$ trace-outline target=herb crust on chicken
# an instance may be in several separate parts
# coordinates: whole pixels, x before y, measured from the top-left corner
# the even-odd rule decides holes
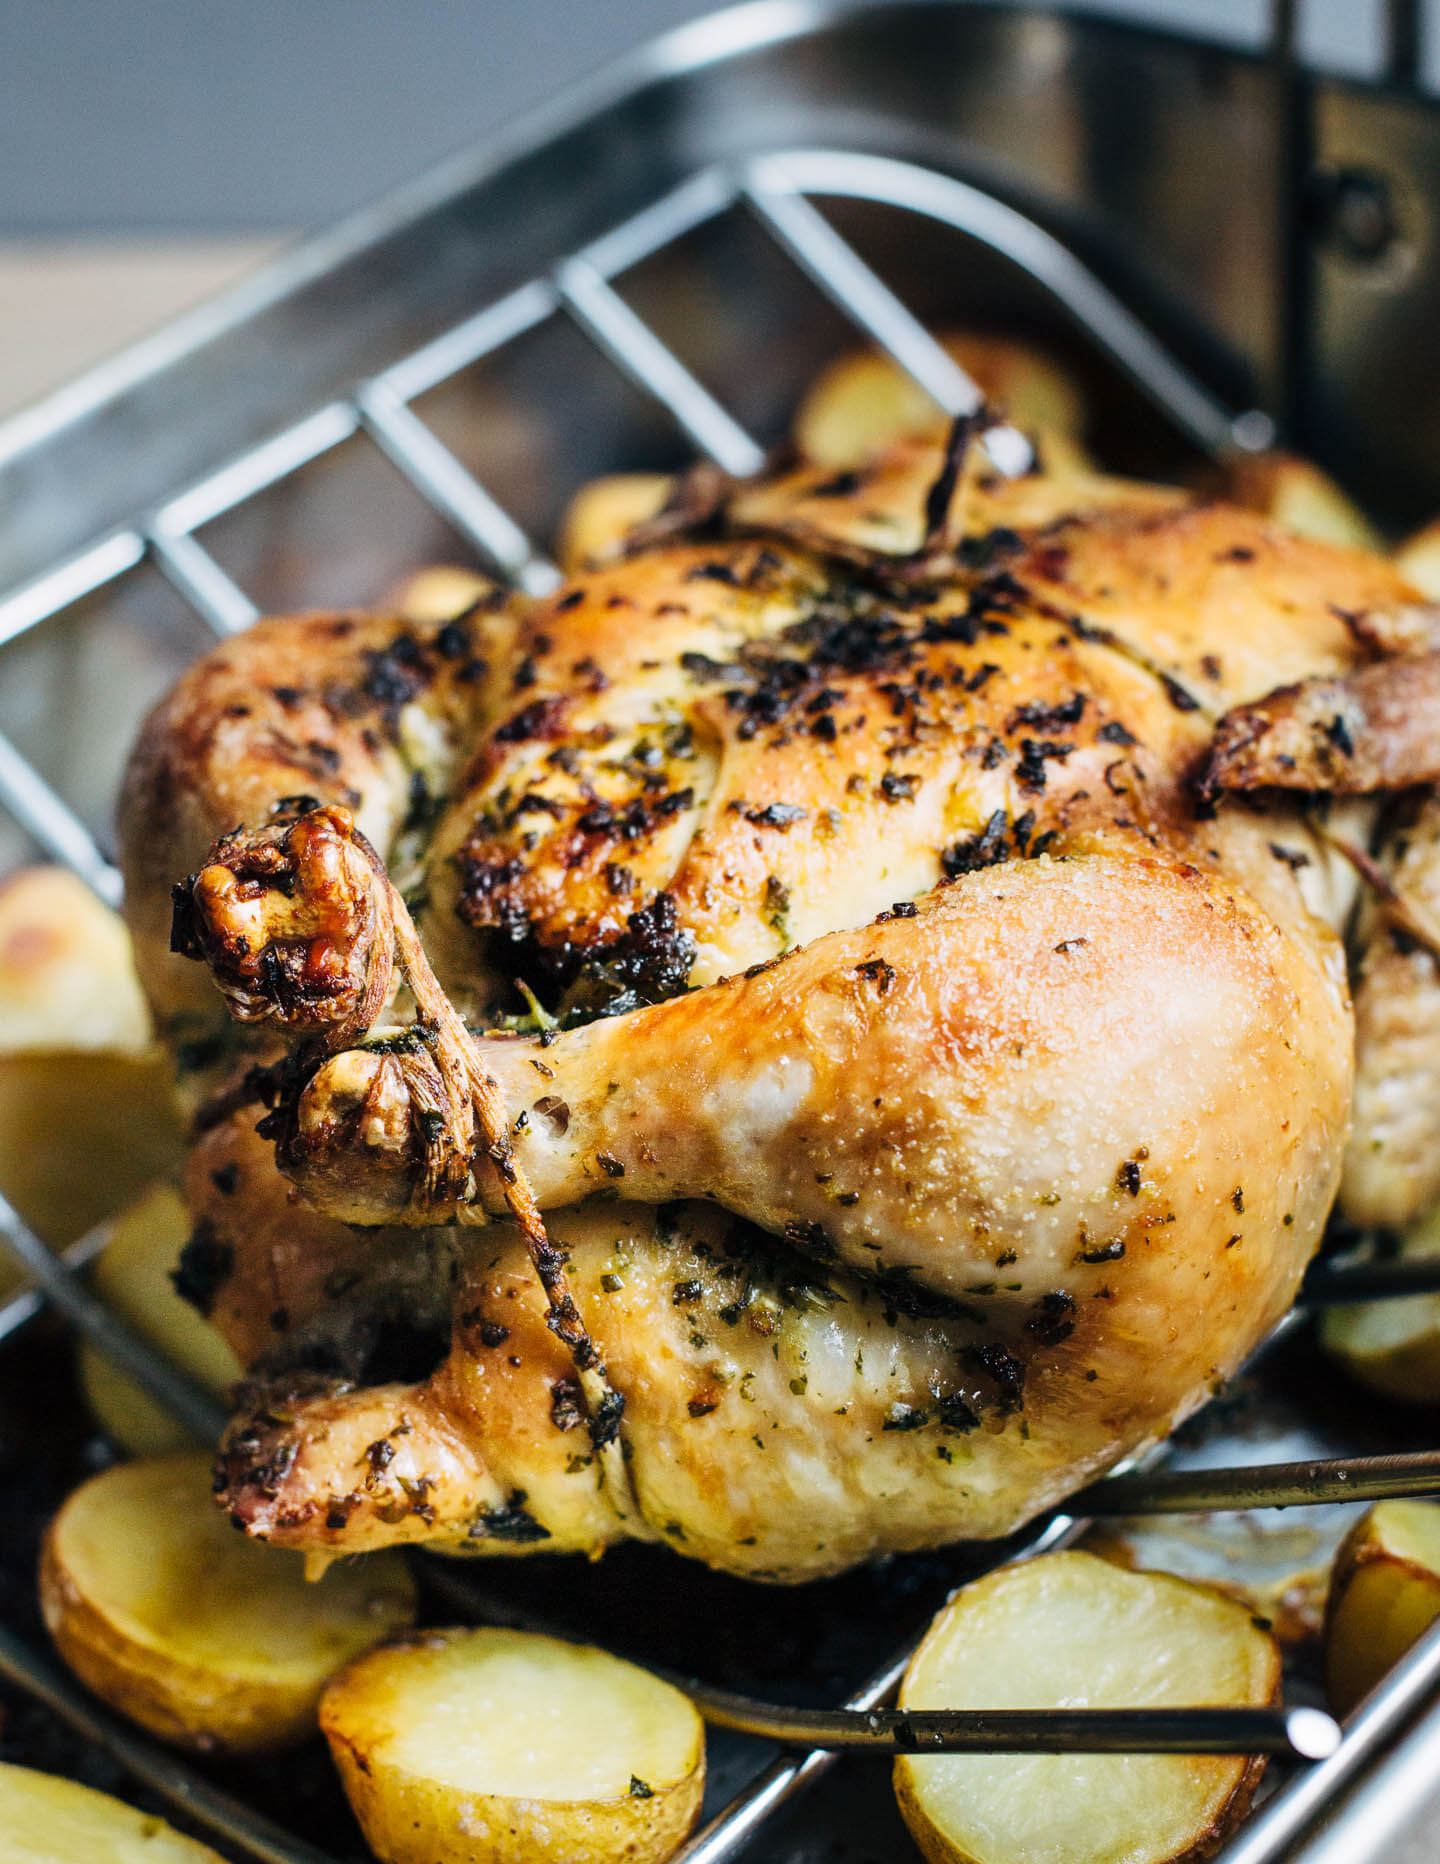
[[[876,1554],[1005,1533],[1179,1421],[1234,1369],[1290,1303],[1340,1185],[1357,1061],[1342,931],[1357,883],[1324,794],[1426,783],[1424,733],[1395,724],[1403,659],[1429,647],[1416,592],[1381,558],[1290,536],[1254,513],[1080,470],[995,479],[964,434],[902,441],[857,469],[802,468],[740,486],[700,474],[617,553],[538,602],[489,594],[447,620],[311,615],[262,622],[197,663],[149,718],[131,763],[122,810],[130,921],[160,1018],[202,1063],[186,1278],[254,1372],[220,1458],[221,1501],[248,1532],[319,1554],[421,1540],[478,1552],[588,1550],[637,1535],[760,1579],[806,1580]],[[1380,684],[1387,742],[1315,758],[1287,786],[1256,759],[1330,704],[1363,706]],[[1392,971],[1366,964],[1370,1028]]]

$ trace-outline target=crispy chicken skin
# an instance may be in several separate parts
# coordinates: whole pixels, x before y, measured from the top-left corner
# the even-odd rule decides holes
[[[196,1016],[200,956],[268,1067],[211,1099],[188,1183],[214,1318],[256,1369],[221,1458],[221,1499],[248,1532],[317,1552],[426,1539],[482,1551],[588,1549],[638,1535],[754,1577],[803,1580],[877,1553],[1003,1533],[1177,1422],[1229,1374],[1289,1303],[1338,1188],[1349,1115],[1355,1039],[1339,931],[1354,895],[1322,807],[1270,790],[1236,800],[1200,789],[1224,717],[1300,680],[1339,680],[1428,643],[1413,590],[1381,559],[1287,536],[1253,514],[1091,474],[987,480],[959,430],[944,447],[910,440],[855,471],[806,470],[739,488],[699,476],[614,559],[535,605],[483,608],[452,623],[311,617],[265,623],[195,667],[147,723],[125,796],[130,908],[157,1003]],[[550,1026],[540,1036],[497,1033],[523,986]],[[372,676],[401,655],[404,690]]]

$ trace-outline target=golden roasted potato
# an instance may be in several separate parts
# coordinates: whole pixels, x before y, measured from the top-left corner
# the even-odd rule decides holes
[[[0,1054],[0,1186],[21,1215],[45,1241],[58,1249],[79,1237],[155,1179],[178,1167],[182,1149],[181,1126],[174,1110],[168,1062],[157,1053],[138,1057],[97,1054]],[[19,1278],[0,1275],[0,1292],[7,1292]]]
[[[17,872],[0,883],[0,1054],[104,1053],[139,1055],[149,1048],[152,1038],[151,1018],[133,968],[129,935],[121,919],[69,871],[58,867],[37,867]]]
[[[385,606],[406,619],[423,623],[450,621],[464,614],[495,591],[495,582],[479,572],[458,565],[434,565],[419,570],[407,577],[392,590]]]
[[[1345,547],[1377,551],[1384,549],[1380,534],[1338,484],[1314,463],[1283,451],[1236,456],[1226,464],[1222,485],[1223,496],[1232,502],[1267,516],[1282,528],[1294,534]]]
[[[243,1367],[224,1339],[176,1289],[171,1279],[192,1226],[180,1192],[166,1184],[153,1185],[115,1220],[110,1239],[91,1269],[93,1287],[109,1306],[174,1364],[219,1398],[243,1375]],[[81,1340],[78,1350],[81,1377],[88,1403],[108,1436],[132,1455],[156,1454],[193,1441],[185,1426],[89,1342]]]
[[[332,1566],[316,1584],[306,1582],[303,1557],[240,1537],[213,1503],[209,1454],[196,1451],[122,1464],[88,1480],[68,1498],[47,1531],[41,1559],[40,1596],[46,1623],[64,1660],[95,1693],[153,1732],[185,1748],[236,1754],[268,1751],[294,1744],[314,1732],[318,1700],[327,1681],[347,1660],[415,1619],[415,1585],[401,1556],[383,1553]]]
[[[1393,1499],[1375,1505],[1360,1518],[1342,1544],[1333,1566],[1325,1623],[1325,1672],[1327,1692],[1335,1714],[1347,1715],[1440,1614],[1440,1503]]]
[[[128,934],[119,918],[70,873],[60,868],[37,866],[0,881],[0,1187],[36,1231],[55,1247],[73,1240],[179,1159],[181,1136],[171,1107],[169,1062],[152,1042],[151,1020],[135,976]],[[19,1283],[7,1262],[0,1262],[0,1293]]]
[[[1440,1293],[1338,1305],[1323,1310],[1317,1330],[1320,1343],[1359,1384],[1388,1398],[1415,1404],[1440,1404]],[[1440,1254],[1440,1210],[1412,1223],[1401,1236],[1401,1255],[1407,1258]]]
[[[933,433],[943,428],[945,419],[922,389],[889,358],[875,351],[846,355],[821,372],[801,404],[792,432],[799,451],[813,464],[840,468],[857,465],[887,443],[905,435]],[[1081,396],[1069,376],[1037,348],[1005,338],[953,332],[940,338],[944,348],[1018,427],[1037,436],[1049,471],[1088,467],[1089,461],[1079,438],[1086,414]]]
[[[320,1722],[369,1845],[388,1864],[609,1864],[619,1857],[641,1864],[670,1856],[696,1822],[704,1786],[704,1741],[701,1721],[689,1699],[647,1672],[594,1648],[502,1629],[467,1629],[421,1633],[371,1652],[350,1665],[325,1691]]]
[[[108,1795],[63,1778],[11,1764],[0,1764],[0,1827],[7,1864],[224,1864],[217,1853],[202,1843],[182,1835],[153,1814],[142,1812]]]
[[[665,504],[675,482],[670,474],[632,472],[602,476],[583,485],[568,504],[559,529],[558,560],[567,576],[617,555],[627,534],[634,526],[655,516]]]
[[[1126,1571],[1085,1552],[1062,1552],[1001,1569],[962,1589],[937,1617],[907,1669],[898,1700],[904,1708],[1137,1707],[1161,1704],[1261,1706],[1277,1700],[1281,1668],[1278,1647],[1245,1607],[1217,1592],[1165,1574]],[[1160,1864],[1207,1856],[1245,1812],[1264,1763],[1248,1756],[1068,1755],[1051,1756],[961,1755],[899,1758],[894,1775],[902,1815],[931,1864]]]
[[[1423,594],[1433,600],[1440,599],[1440,520],[1433,520],[1401,544],[1393,559],[1403,575]]]

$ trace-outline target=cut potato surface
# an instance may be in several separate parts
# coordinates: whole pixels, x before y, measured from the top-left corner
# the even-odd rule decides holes
[[[179,1191],[165,1184],[152,1186],[117,1218],[109,1241],[91,1269],[92,1283],[98,1295],[166,1358],[219,1398],[224,1396],[244,1371],[225,1339],[176,1290],[172,1278],[192,1226]],[[78,1358],[87,1399],[106,1433],[132,1455],[148,1455],[179,1447],[192,1440],[182,1423],[92,1345],[82,1341]]]
[[[421,1633],[361,1657],[329,1685],[321,1705],[321,1723],[368,1844],[388,1864],[462,1864],[495,1858],[522,1864],[608,1864],[612,1859],[660,1860],[676,1849],[698,1817],[704,1782],[704,1737],[699,1716],[686,1696],[637,1667],[593,1648],[511,1631],[484,1628]]]
[[[1359,1520],[1339,1550],[1333,1570],[1325,1624],[1325,1677],[1330,1703],[1337,1714],[1348,1714],[1440,1615],[1440,1504],[1405,1499],[1378,1503]]]
[[[202,1843],[183,1836],[153,1814],[144,1813],[108,1795],[52,1775],[9,1764],[0,1764],[0,1835],[7,1864],[223,1864],[217,1853]]]
[[[182,1142],[171,1104],[171,1062],[153,1042],[151,1020],[135,973],[129,934],[120,918],[65,869],[37,866],[0,881],[0,1184],[23,1218],[53,1247],[71,1242],[178,1160]],[[0,1265],[0,1294],[21,1280],[8,1261]]]
[[[1440,1293],[1362,1303],[1337,1304],[1323,1311],[1317,1331],[1320,1343],[1358,1383],[1386,1397],[1413,1404],[1440,1404]],[[1405,1259],[1440,1255],[1440,1220],[1434,1212],[1407,1227],[1401,1238],[1401,1255]]]
[[[414,1584],[400,1556],[381,1553],[331,1567],[317,1584],[306,1583],[303,1556],[268,1547],[237,1534],[212,1500],[210,1457],[201,1451],[119,1465],[89,1480],[69,1498],[47,1531],[39,1584],[46,1622],[63,1658],[92,1690],[136,1721],[175,1743],[202,1751],[261,1752],[293,1744],[313,1732],[320,1693],[329,1677],[354,1655],[414,1621]]]
[[[999,1570],[963,1589],[936,1619],[909,1666],[898,1699],[905,1708],[1141,1707],[1159,1705],[1262,1706],[1276,1700],[1280,1679],[1279,1648],[1244,1608],[1218,1592],[1161,1574],[1127,1572],[1087,1553],[1065,1551]],[[895,1765],[901,1811],[925,1856],[939,1864],[1159,1864],[1206,1857],[1243,1814],[1264,1765],[1250,1756],[1072,1755],[903,1757]]]

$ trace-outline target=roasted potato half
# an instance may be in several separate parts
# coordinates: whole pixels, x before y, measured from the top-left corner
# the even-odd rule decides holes
[[[1352,500],[1328,474],[1308,460],[1279,450],[1255,454],[1239,454],[1227,463],[1220,488],[1226,499],[1267,516],[1282,528],[1298,535],[1345,547],[1381,551],[1384,547],[1381,536]]]
[[[1434,520],[1407,539],[1396,551],[1394,559],[1398,568],[1420,592],[1433,600],[1440,599],[1440,520]]]
[[[98,1053],[140,1055],[152,1041],[151,1019],[133,965],[129,935],[121,919],[67,869],[34,866],[0,881],[0,1054]]]
[[[155,1815],[140,1811],[115,1798],[66,1779],[11,1764],[0,1764],[0,1827],[6,1864],[224,1864],[216,1851],[177,1832]]]
[[[571,500],[561,522],[558,545],[558,560],[566,575],[579,574],[585,567],[617,557],[631,528],[656,516],[666,504],[676,480],[669,474],[634,472],[602,476],[583,485]]]
[[[1388,1398],[1414,1404],[1440,1404],[1440,1293],[1362,1303],[1341,1303],[1324,1310],[1317,1325],[1319,1342],[1359,1384]],[[1433,1213],[1409,1226],[1401,1237],[1401,1255],[1408,1258],[1440,1255],[1440,1213]]]
[[[594,1648],[511,1631],[485,1628],[424,1632],[373,1651],[350,1665],[326,1689],[320,1722],[369,1845],[388,1864],[607,1864],[665,1859],[679,1846],[698,1816],[704,1785],[704,1729],[690,1700],[643,1670]]]
[[[494,593],[496,586],[493,580],[476,571],[457,565],[442,564],[425,567],[408,576],[391,590],[386,605],[405,619],[421,623],[446,622],[457,618]]]
[[[116,1219],[108,1243],[91,1268],[92,1282],[101,1298],[170,1361],[219,1398],[242,1376],[243,1368],[225,1340],[176,1289],[172,1279],[190,1232],[189,1216],[177,1189],[155,1184]],[[108,1436],[132,1455],[149,1455],[176,1448],[192,1441],[183,1424],[92,1345],[82,1340],[78,1349],[82,1381],[89,1404]]]
[[[186,1452],[119,1465],[87,1481],[70,1496],[49,1527],[41,1556],[40,1593],[45,1619],[63,1659],[94,1692],[157,1735],[193,1750],[241,1754],[283,1749],[314,1732],[318,1702],[326,1681],[350,1658],[415,1620],[414,1584],[401,1556],[381,1553],[332,1566],[316,1584],[306,1582],[303,1556],[238,1536],[211,1497],[210,1456]]]
[[[1085,1552],[1062,1552],[1001,1569],[962,1589],[936,1619],[906,1671],[899,1700],[905,1708],[1136,1707],[1161,1704],[1261,1706],[1277,1699],[1282,1666],[1277,1645],[1245,1608],[1216,1591],[1162,1574],[1126,1571]],[[1074,1755],[902,1757],[895,1765],[896,1789],[902,1813],[923,1854],[935,1864],[1167,1864],[1207,1857],[1244,1814],[1264,1763],[1244,1756]]]
[[[1440,1503],[1394,1499],[1374,1505],[1355,1524],[1338,1551],[1333,1568],[1325,1622],[1325,1678],[1331,1706],[1338,1715],[1347,1715],[1440,1614]]]
[[[180,1130],[171,1106],[170,1063],[153,1043],[150,1018],[133,966],[129,936],[120,918],[70,873],[54,866],[22,870],[0,883],[0,1184],[25,1220],[54,1247],[74,1239],[179,1160]],[[0,1292],[19,1281],[7,1264],[0,1265]]]
[[[902,436],[943,430],[944,417],[923,390],[888,357],[875,351],[847,355],[823,370],[803,400],[792,430],[800,453],[813,464],[841,468],[858,465],[881,447]],[[1079,439],[1086,415],[1082,398],[1071,378],[1040,350],[1004,337],[952,332],[939,338],[945,349],[986,395],[1026,432],[1037,435],[1049,471],[1087,467],[1089,462]]]

